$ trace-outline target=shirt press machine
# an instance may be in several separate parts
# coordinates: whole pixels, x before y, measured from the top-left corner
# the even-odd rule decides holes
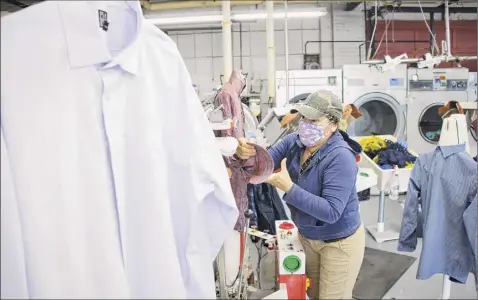
[[[246,214],[246,223],[243,233],[263,239],[269,251],[275,253],[275,267],[276,281],[275,292],[271,293],[263,299],[306,299],[306,291],[309,285],[309,281],[305,274],[305,253],[302,245],[299,239],[297,228],[293,222],[288,220],[284,221],[276,221],[276,229],[277,235],[272,235],[250,228],[249,227],[249,222],[253,212],[249,210]],[[247,299],[249,295],[258,294],[262,294],[267,291],[261,290],[254,285],[248,282],[247,269],[249,268],[250,262],[246,254],[249,238],[246,238],[243,246],[241,266],[237,276],[238,283],[233,286],[227,286],[225,282],[224,261],[220,254],[216,260],[218,284],[217,295],[219,299]]]

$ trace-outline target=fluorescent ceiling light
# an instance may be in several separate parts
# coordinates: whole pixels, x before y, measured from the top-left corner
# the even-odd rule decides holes
[[[169,25],[192,24],[196,24],[214,22],[221,22],[222,20],[222,15],[207,15],[205,16],[200,16],[178,17],[171,17],[147,19],[147,21],[148,21],[155,25]]]
[[[194,16],[174,17],[159,17],[155,18],[147,19],[147,21],[155,25],[170,25],[193,24],[208,23],[221,22],[223,17],[222,15],[219,14],[215,15]],[[311,18],[323,16],[327,14],[326,10],[314,8],[313,10],[305,11],[292,11],[287,13],[287,18]],[[259,13],[255,12],[250,13],[240,13],[231,15],[231,21],[247,21],[262,20],[267,18],[267,14],[262,12]],[[272,16],[276,19],[285,19],[285,12],[277,12]]]
[[[287,18],[309,18],[318,17],[326,15],[326,11],[320,10],[313,11],[303,11],[287,12]],[[234,21],[245,21],[265,19],[267,18],[267,13],[252,13],[250,14],[240,14],[232,15],[231,18]],[[278,12],[273,14],[274,19],[285,19],[285,12]]]

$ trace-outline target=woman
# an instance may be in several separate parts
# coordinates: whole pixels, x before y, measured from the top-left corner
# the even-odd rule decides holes
[[[311,281],[308,293],[310,299],[352,299],[352,291],[363,260],[365,245],[365,234],[361,220],[355,184],[358,169],[355,158],[361,150],[360,145],[338,130],[338,125],[343,115],[342,105],[339,99],[329,91],[319,91],[310,95],[305,102],[296,105],[295,109],[301,116],[298,133],[290,134],[269,151],[279,172],[272,175],[267,181],[286,193],[283,199],[291,209],[292,218],[298,227],[306,255],[306,272]]]

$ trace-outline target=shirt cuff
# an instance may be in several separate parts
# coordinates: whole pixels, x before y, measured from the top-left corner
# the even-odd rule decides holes
[[[293,182],[291,189],[287,192],[283,198],[283,200],[287,203],[293,204],[291,202],[291,199],[293,203],[293,195],[299,187],[294,183]]]
[[[416,249],[416,247],[404,245],[399,244],[397,248],[398,251],[403,252],[414,252]]]

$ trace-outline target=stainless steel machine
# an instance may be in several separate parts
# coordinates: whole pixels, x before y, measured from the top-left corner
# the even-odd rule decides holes
[[[309,94],[319,90],[328,90],[332,92],[342,99],[342,69],[321,69],[319,70],[289,70],[287,73],[289,85],[289,89],[288,94],[286,88],[286,71],[276,71],[276,107],[281,107],[289,103],[291,99],[304,98]]]
[[[397,65],[395,69],[383,72],[378,66],[372,65],[345,65],[343,68],[343,104],[354,104],[364,116],[357,120],[348,129],[349,135],[354,136],[385,135],[392,135],[399,139],[406,139],[406,112],[407,70],[406,65]]]
[[[408,71],[408,81],[409,89],[408,93],[407,132],[409,148],[418,153],[432,151],[437,145],[440,139],[440,135],[443,122],[442,118],[438,113],[438,109],[450,101],[466,102],[470,101],[468,89],[468,69],[464,68],[430,69],[414,69],[410,68]],[[469,141],[471,154],[476,156],[476,141],[470,131]]]

